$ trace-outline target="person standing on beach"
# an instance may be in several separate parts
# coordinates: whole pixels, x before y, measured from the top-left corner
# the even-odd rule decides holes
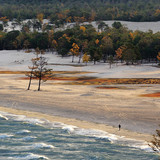
[[[119,128],[119,132],[121,128],[121,127],[120,123],[119,126],[118,125]]]

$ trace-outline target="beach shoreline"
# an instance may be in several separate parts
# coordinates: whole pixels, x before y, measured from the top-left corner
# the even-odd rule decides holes
[[[56,122],[60,123],[64,123],[64,124],[73,126],[84,129],[90,129],[104,131],[110,134],[111,134],[125,138],[135,140],[146,141],[148,144],[152,138],[152,136],[148,134],[144,134],[131,131],[125,129],[121,129],[120,132],[118,128],[107,125],[90,122],[78,120],[76,119],[67,118],[63,117],[53,116],[48,114],[44,114],[39,112],[34,112],[23,110],[16,109],[4,107],[0,106],[0,112],[5,112],[11,114],[18,115],[22,115],[27,117],[28,118],[33,118],[47,120],[52,123],[56,123]]]

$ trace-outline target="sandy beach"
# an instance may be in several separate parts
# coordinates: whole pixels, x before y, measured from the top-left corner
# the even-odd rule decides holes
[[[0,74],[0,111],[9,112],[9,113],[25,115],[29,117],[36,117],[42,119],[47,119],[53,122],[55,121],[77,126],[83,128],[90,128],[97,129],[128,138],[150,141],[156,129],[158,129],[160,122],[160,97],[148,97],[142,95],[155,93],[159,92],[160,84],[111,84],[105,85],[105,88],[97,88],[101,85],[96,84],[92,85],[84,85],[66,84],[68,80],[50,80],[43,84],[40,92],[37,91],[37,80],[33,80],[31,90],[27,91],[28,80],[23,78],[26,76],[23,74],[4,74]],[[159,73],[155,67],[153,70],[144,73],[136,71],[135,77],[140,75],[143,77],[149,76],[153,78],[158,78]],[[67,74],[68,77],[74,76],[75,77],[80,77],[79,73],[75,74]],[[8,66],[2,65],[4,66],[0,66],[1,71],[6,70]],[[65,78],[67,71],[62,74],[58,75]],[[118,131],[118,126],[120,123],[122,127],[121,131]],[[90,76],[90,74],[83,74],[86,76]],[[79,70],[75,66],[75,71]],[[22,66],[21,70],[25,71]],[[156,76],[153,77],[154,71]],[[129,74],[133,76],[133,73]]]
[[[83,128],[90,128],[102,130],[107,131],[107,132],[128,138],[150,141],[152,137],[152,135],[158,127],[160,119],[159,118],[160,109],[159,102],[159,98],[152,98],[140,97],[139,95],[146,93],[154,92],[158,91],[157,85],[145,86],[147,85],[129,85],[125,86],[120,85],[123,89],[99,89],[95,86],[89,85],[55,85],[50,81],[42,85],[42,91],[36,91],[37,87],[37,81],[35,80],[33,81],[33,85],[30,91],[27,91],[26,89],[28,82],[27,80],[20,80],[19,77],[23,75],[6,75],[1,74],[0,77],[1,81],[0,88],[0,106],[1,104],[0,110],[11,113],[25,115],[31,117],[44,118],[52,121],[62,122],[68,124],[77,126]],[[120,123],[122,127],[121,131],[118,131],[118,126]]]

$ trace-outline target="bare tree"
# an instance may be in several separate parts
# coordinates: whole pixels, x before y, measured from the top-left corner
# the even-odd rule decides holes
[[[42,50],[37,49],[37,52],[40,53],[40,58],[39,56],[35,63],[36,68],[33,73],[33,75],[37,78],[38,78],[39,81],[38,86],[38,91],[40,91],[41,83],[43,79],[43,82],[47,81],[50,77],[53,77],[52,72],[51,73],[52,69],[48,69],[46,66],[48,65],[47,59],[41,55],[45,54],[46,53]]]
[[[53,76],[52,75],[52,74],[51,70],[53,69],[47,69],[46,66],[48,64],[46,58],[44,57],[39,57],[41,58],[37,61],[36,62],[37,69],[34,71],[34,76],[39,79],[38,90],[39,91],[40,91],[41,83],[43,79],[43,82],[47,81],[49,77]]]
[[[33,74],[35,69],[37,69],[36,63],[37,59],[38,58],[34,58],[30,61],[32,61],[32,66],[28,66],[28,67],[30,70],[30,72],[25,75],[29,77],[29,82],[27,90],[30,90],[30,88],[33,76],[35,76]]]
[[[37,66],[37,61],[40,60],[39,56],[41,52],[40,51],[38,47],[37,49],[36,47],[35,52],[36,57],[31,59],[32,63],[32,66],[28,66],[28,67],[30,70],[27,74],[26,72],[26,76],[30,77],[29,78],[29,82],[27,90],[30,90],[31,82],[32,82],[32,78],[36,77],[34,75],[34,73],[35,69],[39,68]]]
[[[38,91],[40,91],[41,84],[42,80],[43,82],[47,81],[50,77],[53,77],[52,73],[52,69],[48,69],[46,66],[48,65],[47,60],[45,57],[42,56],[46,53],[42,50],[38,50],[40,49],[38,48],[35,49],[36,58],[32,58],[32,66],[29,66],[30,72],[25,75],[27,76],[31,79],[29,79],[28,90],[29,90],[31,85],[32,79],[33,78],[35,78],[39,80],[38,87]]]
[[[32,79],[34,76],[34,72],[36,68],[37,70],[37,67],[36,62],[40,59],[39,56],[40,52],[38,48],[35,50],[36,58],[32,58],[31,60],[32,62],[32,66],[28,66],[28,68],[31,70],[25,75],[29,77],[29,82],[27,91],[28,89],[29,91],[31,84]]]

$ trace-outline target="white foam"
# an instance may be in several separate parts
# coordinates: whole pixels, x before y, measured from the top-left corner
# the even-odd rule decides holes
[[[75,126],[65,125],[66,126],[62,128],[64,129],[64,128],[69,131],[69,133],[80,135],[87,136],[100,139],[105,139],[111,142],[112,143],[116,143],[118,144],[127,146],[140,149],[145,151],[148,152],[153,152],[151,148],[148,144],[148,143],[142,140],[139,140],[127,138],[123,136],[119,136],[114,134],[111,134],[107,132],[101,130],[89,129],[85,129],[79,128]]]
[[[75,130],[75,134],[81,135],[94,137],[102,139],[108,139],[110,141],[114,141],[118,139],[118,138],[122,138],[121,137],[113,134],[110,134],[106,132],[101,130],[91,129],[82,129],[78,128],[80,129]]]
[[[4,134],[0,134],[0,139],[3,139],[13,137],[15,135],[5,133]]]
[[[12,159],[17,160],[29,160],[38,159],[42,159],[49,160],[49,158],[43,155],[33,154],[34,153],[29,153],[29,154],[22,157],[23,156],[12,157],[7,158],[9,159],[11,159],[14,160]]]
[[[0,113],[0,118],[4,120],[8,120],[8,118],[4,116],[1,114]]]
[[[13,119],[11,120],[18,121],[27,122],[33,124],[41,125],[49,122],[47,120],[43,120],[34,118],[29,118],[24,115],[18,115],[12,114],[5,112],[0,112],[0,115],[4,117],[8,120],[9,119]]]
[[[43,120],[34,118],[29,118],[23,115],[17,115],[11,114],[4,112],[0,112],[2,116],[4,116],[9,119],[13,119],[14,120],[27,122],[32,124],[41,125],[45,127],[47,126],[48,127],[52,128],[57,127],[62,129],[66,131],[71,134],[75,134],[80,135],[92,137],[102,139],[106,139],[112,143],[118,143],[118,144],[127,146],[141,149],[145,151],[150,152],[152,151],[151,147],[149,147],[148,143],[144,141],[141,141],[133,139],[125,138],[124,136],[120,136],[103,131],[102,130],[88,129],[79,128],[75,126],[71,125],[67,125],[63,123],[57,122],[52,123],[47,120]],[[54,148],[54,146],[43,143],[37,143],[33,145],[29,147],[36,148]],[[0,138],[7,138],[12,136],[14,135],[3,134],[5,135],[0,135]],[[28,133],[31,131],[25,130],[21,130],[23,131],[19,131],[19,133]]]
[[[26,130],[21,130],[16,133],[18,134],[23,134],[30,133],[32,131]]]
[[[149,146],[146,142],[144,142],[138,143],[136,142],[131,145],[129,146],[136,148],[140,148],[140,149],[145,151],[148,152],[153,152],[152,148],[150,147]]]
[[[22,140],[27,141],[38,138],[34,136],[27,136],[23,138],[22,139]]]
[[[52,145],[51,145],[44,143],[36,143],[28,147],[34,149],[39,149],[43,148],[44,149],[51,149],[56,148]]]
[[[62,129],[67,131],[69,133],[73,133],[77,127],[76,126],[68,125],[64,125],[62,128]]]
[[[57,128],[61,128],[67,125],[63,124],[65,123],[58,122],[54,122],[49,125],[52,127]]]

